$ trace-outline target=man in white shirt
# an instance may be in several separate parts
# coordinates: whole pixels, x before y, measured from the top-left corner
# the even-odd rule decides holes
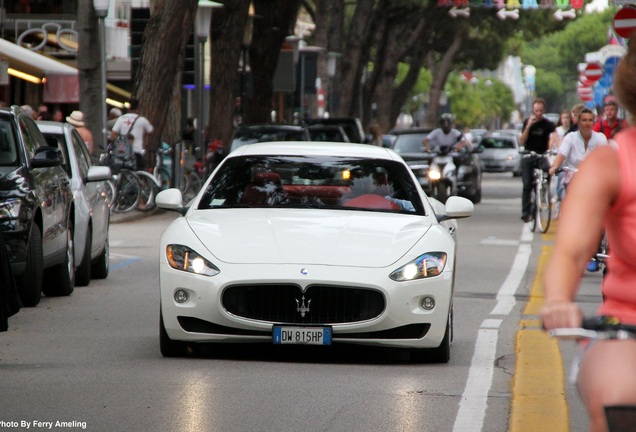
[[[143,157],[145,150],[144,142],[146,135],[152,133],[154,129],[148,120],[138,113],[139,105],[139,101],[134,98],[130,100],[130,109],[128,113],[120,116],[115,123],[110,135],[110,141],[114,140],[119,134],[125,135],[130,134],[134,137],[133,150],[137,164],[137,169],[144,169],[146,165]]]

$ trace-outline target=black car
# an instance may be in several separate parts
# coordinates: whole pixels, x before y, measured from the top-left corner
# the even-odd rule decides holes
[[[333,125],[321,125],[317,124],[317,125],[308,126],[307,128],[310,135],[311,141],[336,142],[350,142],[348,137],[345,131],[341,126]]]
[[[232,151],[244,145],[260,142],[279,141],[310,141],[310,137],[306,128],[302,126],[290,125],[266,124],[259,125],[239,126],[234,132],[232,137],[230,151]]]
[[[9,108],[0,108],[0,228],[8,248],[8,254],[24,306],[34,306],[38,304],[42,293],[48,296],[68,295],[74,290],[75,268],[73,238],[73,205],[70,181],[63,167],[63,155],[57,147],[50,147],[33,120],[16,105]]]
[[[408,128],[406,129],[394,129],[390,133],[394,138],[392,149],[398,153],[407,163],[418,179],[421,186],[428,195],[433,195],[433,188],[429,178],[429,166],[435,154],[424,152],[423,139],[434,129],[422,128]],[[481,162],[477,154],[480,150],[476,148],[469,152],[453,153],[453,161],[457,169],[457,194],[467,198],[476,203],[481,202],[481,183],[482,175]]]
[[[321,125],[333,125],[342,127],[348,137],[350,143],[366,143],[366,138],[360,119],[351,117],[353,118],[322,118],[306,119],[302,121],[306,126]]]

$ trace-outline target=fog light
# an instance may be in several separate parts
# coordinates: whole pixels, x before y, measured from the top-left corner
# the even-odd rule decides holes
[[[434,298],[430,297],[424,297],[421,302],[421,305],[423,309],[428,310],[432,310],[435,306],[435,302]]]
[[[174,292],[174,300],[178,303],[185,303],[188,299],[188,294],[185,290],[181,289],[178,290]]]

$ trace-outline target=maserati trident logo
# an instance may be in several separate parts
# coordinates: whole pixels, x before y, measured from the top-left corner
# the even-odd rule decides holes
[[[298,300],[296,298],[297,308],[297,312],[299,312],[300,313],[302,318],[304,318],[306,314],[306,313],[310,311],[309,307],[311,302],[311,299],[308,300],[306,304],[305,303],[305,299],[304,294],[302,298],[302,303]]]

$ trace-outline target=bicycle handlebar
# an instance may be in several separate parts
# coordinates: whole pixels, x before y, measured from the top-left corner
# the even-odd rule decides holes
[[[587,317],[583,319],[581,327],[575,328],[557,328],[549,330],[548,334],[553,337],[568,338],[586,338],[600,340],[619,340],[636,339],[636,325],[621,324],[619,320],[613,317],[605,316],[596,316],[594,317]]]

